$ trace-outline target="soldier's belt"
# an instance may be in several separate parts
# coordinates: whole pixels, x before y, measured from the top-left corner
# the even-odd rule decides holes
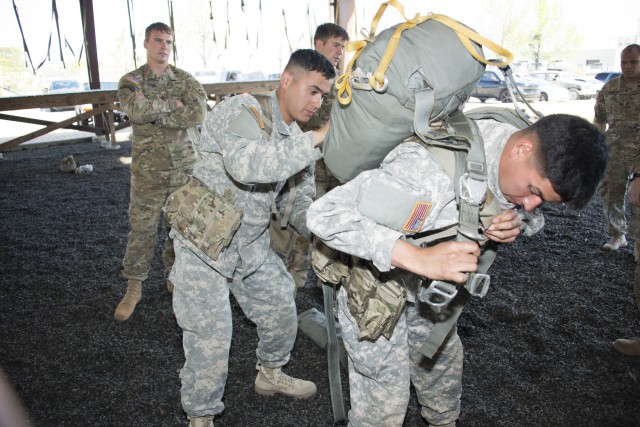
[[[193,244],[212,260],[216,260],[220,254],[230,243],[241,222],[242,216],[242,211],[236,208],[231,201],[232,194],[228,191],[221,197],[198,180],[192,177],[189,182],[169,196],[163,210],[167,220],[174,229]]]

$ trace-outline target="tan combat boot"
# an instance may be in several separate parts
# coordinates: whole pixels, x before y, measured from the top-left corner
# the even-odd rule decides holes
[[[171,294],[173,293],[174,289],[174,285],[170,279],[167,279],[167,284],[166,282],[168,292]]]
[[[141,281],[133,279],[129,279],[127,289],[125,294],[115,311],[114,316],[116,320],[123,321],[127,320],[132,314],[137,304],[141,298]]]
[[[188,427],[214,427],[213,422],[213,416],[199,417],[193,417],[187,416],[190,421]]]
[[[635,356],[640,355],[640,339],[617,339],[613,344],[614,348],[620,352],[627,355],[633,355]]]
[[[313,382],[293,378],[283,373],[280,368],[268,368],[262,365],[258,365],[259,372],[255,381],[255,392],[262,395],[271,396],[278,393],[299,399],[306,399],[316,394],[317,388]]]
[[[634,292],[636,300],[637,307],[640,309],[640,264],[639,262],[636,266],[634,278]]]
[[[627,247],[627,241],[625,235],[619,235],[611,238],[607,243],[603,245],[602,249],[608,251],[615,251],[623,247]]]

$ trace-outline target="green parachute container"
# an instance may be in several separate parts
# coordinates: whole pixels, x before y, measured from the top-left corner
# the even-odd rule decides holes
[[[338,95],[330,116],[330,129],[323,145],[324,159],[328,169],[342,182],[349,181],[362,171],[377,168],[383,159],[396,145],[414,134],[425,136],[429,133],[431,124],[442,120],[458,111],[468,99],[482,75],[488,62],[484,57],[482,45],[508,58],[506,63],[491,63],[504,66],[511,61],[511,54],[448,16],[433,14],[412,18],[374,35],[377,22],[389,3],[405,15],[399,2],[383,3],[374,20],[367,41],[349,42],[348,50],[356,52],[345,73],[336,80]]]

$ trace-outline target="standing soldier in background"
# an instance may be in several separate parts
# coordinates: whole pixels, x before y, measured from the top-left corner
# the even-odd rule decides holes
[[[270,232],[274,249],[285,256],[288,271],[293,277],[297,288],[303,287],[306,283],[309,267],[309,243],[305,238],[295,233],[290,227],[284,229],[274,220],[270,227]],[[349,39],[347,31],[339,25],[332,23],[324,23],[317,27],[314,37],[314,48],[332,63],[336,70],[336,76],[339,76],[338,64],[344,52],[345,45]],[[298,124],[303,132],[319,130],[329,119],[332,106],[336,96],[335,86],[332,88],[320,108],[308,122]],[[315,164],[316,199],[340,183],[326,169],[323,159],[319,159]],[[291,241],[295,238],[295,242]]]
[[[640,144],[640,45],[633,44],[624,48],[621,53],[621,65],[622,75],[606,83],[597,95],[594,122],[605,133],[609,145],[610,159],[600,190],[603,197],[605,218],[611,238],[603,247],[604,250],[616,250],[627,245],[626,237],[627,225],[625,218],[625,195],[629,181],[640,175],[640,165],[638,159]],[[640,238],[640,207],[631,205],[630,236],[637,243]],[[636,243],[633,254],[639,262],[640,249]]]
[[[344,52],[345,46],[349,39],[347,31],[343,28],[336,24],[330,23],[326,23],[317,27],[314,37],[314,44],[315,50],[325,56],[336,68],[336,75],[340,75],[337,66]],[[306,123],[301,128],[304,132],[319,129],[323,124],[329,120],[332,106],[336,97],[336,90],[334,85],[331,91],[322,105],[319,111]],[[340,183],[327,169],[323,159],[319,159],[316,163],[316,199],[320,197]]]
[[[627,189],[631,206],[629,233],[634,242],[634,256],[637,263],[634,280],[634,288],[637,305],[640,309],[640,247],[638,243],[640,236],[640,178],[640,132],[640,45],[634,43],[624,48],[621,53],[621,76],[606,83],[598,95],[595,110],[595,124],[604,131],[607,125],[606,135],[609,143],[610,157],[609,165],[601,189],[604,199],[605,216],[612,239],[602,247],[606,250],[616,250],[626,245],[625,196]],[[617,339],[612,346],[622,353],[629,355],[640,355],[640,339]]]
[[[205,91],[197,80],[188,73],[169,64],[174,37],[172,29],[165,24],[157,22],[147,27],[145,33],[144,47],[147,51],[147,64],[123,76],[119,81],[118,96],[122,108],[130,119],[133,130],[129,218],[131,227],[123,263],[123,275],[128,281],[126,293],[114,312],[116,320],[124,321],[130,317],[141,297],[142,281],[147,279],[157,238],[159,218],[168,195],[186,183],[191,174],[193,165],[197,157],[198,126],[203,123],[207,109]],[[162,257],[167,277],[175,258],[172,240],[167,236]],[[174,291],[172,283],[167,281],[168,292]]]

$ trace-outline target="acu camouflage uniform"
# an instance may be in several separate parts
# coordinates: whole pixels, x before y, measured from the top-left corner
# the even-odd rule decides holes
[[[609,233],[613,236],[625,235],[627,231],[627,224],[625,218],[625,196],[630,172],[640,172],[640,83],[626,84],[618,77],[607,82],[599,92],[596,101],[594,122],[603,130],[608,123],[608,128],[605,133],[607,139],[609,151],[609,161],[600,188],[604,201],[604,211]],[[630,237],[636,242],[640,242],[640,207],[631,205]]]
[[[118,94],[122,109],[129,117],[133,131],[129,217],[131,229],[123,262],[123,274],[125,278],[143,281],[147,278],[155,247],[162,208],[169,194],[186,183],[197,156],[198,126],[203,122],[207,111],[205,91],[197,80],[184,71],[170,65],[162,76],[157,76],[147,64],[123,76],[119,81]],[[166,238],[162,256],[166,271],[170,270],[175,258],[172,239]],[[178,107],[177,100],[183,103],[184,107]]]
[[[281,260],[271,248],[268,228],[271,216],[272,196],[278,209],[284,210],[288,203],[289,195],[286,184],[289,177],[295,176],[297,188],[289,221],[303,237],[308,238],[309,232],[306,226],[306,213],[314,194],[313,163],[322,156],[320,150],[313,147],[312,135],[302,133],[294,121],[289,127],[283,122],[275,91],[270,98],[273,129],[269,140],[261,131],[262,111],[257,99],[249,95],[234,96],[217,105],[208,116],[204,126],[200,143],[201,159],[194,165],[193,176],[219,195],[232,191],[234,205],[243,212],[243,218],[228,247],[214,261],[172,229],[171,236],[175,239],[176,259],[170,278],[174,284],[173,307],[178,323],[183,330],[183,344],[186,360],[180,374],[182,383],[181,398],[184,410],[191,417],[201,417],[219,414],[225,408],[222,400],[228,369],[229,350],[232,336],[232,321],[229,292],[233,294],[246,316],[257,325],[259,340],[256,353],[259,363],[268,368],[278,368],[287,363],[296,338],[297,322],[293,280]]]
[[[343,287],[338,291],[339,318],[345,346],[349,355],[349,375],[350,397],[349,426],[366,427],[379,426],[394,427],[403,425],[410,394],[410,382],[414,385],[422,409],[420,414],[432,425],[443,425],[454,422],[460,413],[463,348],[455,327],[451,331],[434,357],[430,360],[418,351],[417,345],[426,340],[437,320],[436,315],[424,305],[415,304],[421,284],[419,276],[391,266],[391,252],[398,238],[410,240],[414,233],[405,230],[403,226],[412,213],[410,209],[393,219],[400,225],[383,225],[384,220],[375,217],[380,212],[392,212],[398,210],[397,200],[405,197],[427,204],[426,214],[416,218],[419,224],[414,228],[422,232],[439,230],[456,225],[459,219],[452,180],[445,170],[423,146],[416,142],[405,142],[394,149],[385,159],[379,169],[363,172],[351,181],[335,189],[313,203],[308,214],[308,229],[332,248],[359,258],[353,265],[364,266],[376,277],[393,280],[407,290],[407,302],[389,336],[382,335],[375,339],[361,339],[363,332],[359,327],[359,321],[350,308],[352,300],[352,286],[348,281],[348,291]],[[504,198],[498,187],[498,168],[500,157],[509,136],[517,130],[514,126],[481,119],[478,124],[484,140],[487,161],[489,189],[498,208],[504,210],[515,207]],[[537,210],[526,215],[524,234],[534,234],[545,224],[542,216]]]

